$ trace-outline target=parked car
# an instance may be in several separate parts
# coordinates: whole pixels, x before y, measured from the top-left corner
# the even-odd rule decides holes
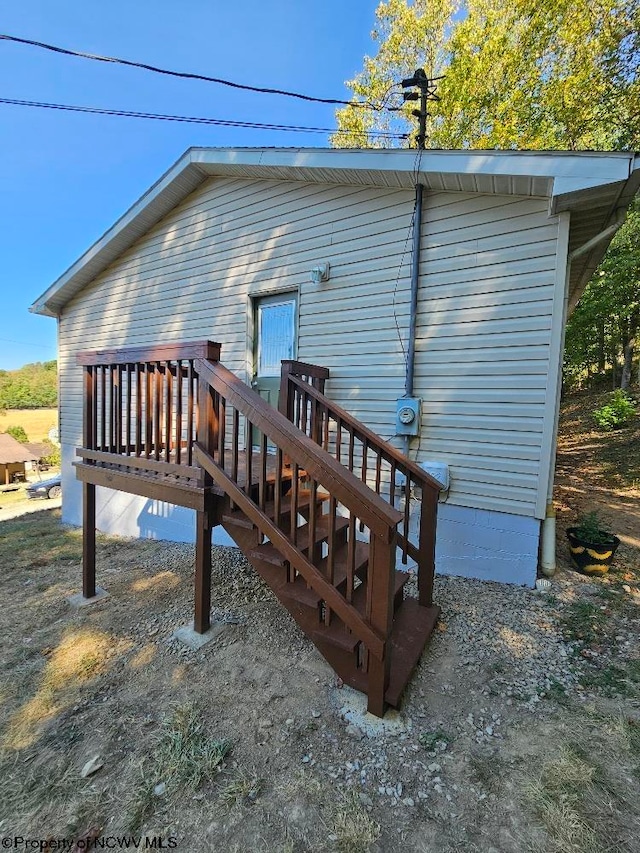
[[[26,491],[29,498],[56,498],[60,497],[62,493],[61,482],[61,476],[56,477],[29,485]]]

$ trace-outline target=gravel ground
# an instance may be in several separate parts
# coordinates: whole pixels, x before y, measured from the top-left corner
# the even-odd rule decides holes
[[[400,843],[406,851],[602,853],[606,851],[637,851],[640,768],[618,733],[640,724],[639,694],[630,680],[597,681],[622,660],[637,659],[637,583],[618,576],[596,582],[564,570],[553,581],[550,594],[460,578],[437,578],[434,594],[443,616],[408,688],[399,714],[391,711],[389,727],[374,733],[349,712],[360,696],[341,686],[330,668],[236,548],[213,547],[213,617],[224,626],[220,636],[197,652],[172,639],[174,630],[192,620],[193,546],[100,538],[98,580],[112,596],[90,608],[72,612],[64,600],[79,584],[78,537],[72,530],[57,563],[46,563],[48,531],[60,538],[53,513],[42,513],[37,539],[15,572],[5,567],[0,612],[8,620],[0,637],[1,690],[0,735],[6,740],[17,718],[24,724],[18,752],[0,750],[0,789],[14,783],[22,793],[0,794],[11,808],[0,808],[0,828],[22,833],[100,828],[105,834],[126,832],[135,812],[137,833],[176,836],[181,850],[386,853]],[[168,718],[187,702],[198,710],[205,730],[234,744],[219,776],[196,790],[174,786],[155,758]],[[571,796],[557,786],[531,799],[549,761],[563,760],[567,748],[586,749],[592,764],[568,765],[585,790]],[[577,809],[582,801],[586,808],[564,822],[580,827],[591,821],[590,833],[556,838],[557,813],[549,808]],[[88,656],[64,660],[65,687],[41,689],[54,683],[48,667],[66,650],[82,647]],[[76,777],[96,755],[101,768],[87,780]],[[31,714],[47,712],[35,730]],[[597,826],[605,826],[611,845],[599,836]]]
[[[242,628],[242,642],[265,644],[275,661],[285,659],[292,668],[313,658],[319,691],[306,707],[283,701],[281,714],[258,712],[259,744],[274,743],[274,759],[283,773],[290,773],[292,762],[345,794],[354,793],[368,814],[393,813],[394,832],[410,839],[414,822],[422,823],[427,817],[450,824],[451,838],[438,849],[505,849],[529,849],[516,840],[524,831],[534,849],[539,830],[528,825],[510,795],[505,798],[495,772],[515,772],[521,766],[529,732],[558,727],[558,703],[588,703],[595,697],[581,683],[599,655],[602,665],[610,662],[608,651],[585,650],[583,642],[566,634],[566,611],[578,601],[600,605],[600,586],[574,573],[563,572],[553,581],[551,594],[505,585],[451,577],[438,577],[434,597],[442,609],[441,621],[404,697],[398,731],[367,737],[366,726],[353,725],[343,709],[358,700],[349,689],[341,687],[308,640],[273,598],[272,594],[236,549],[214,548],[214,575],[219,597],[213,616]],[[189,546],[170,545],[163,549],[162,567],[172,569],[192,563],[193,553]],[[623,620],[616,628],[616,644],[610,654],[637,653],[633,624]],[[482,828],[489,812],[498,822],[494,833]],[[176,647],[170,653],[186,659],[192,653]],[[418,594],[414,579],[408,585],[407,594]],[[233,647],[233,635],[222,640],[222,646]],[[179,615],[188,621],[191,613],[186,609]],[[259,611],[259,622],[251,619]],[[614,693],[613,702],[623,697]]]

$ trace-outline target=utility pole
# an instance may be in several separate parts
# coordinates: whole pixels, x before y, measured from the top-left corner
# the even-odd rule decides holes
[[[417,87],[420,91],[404,92],[403,96],[404,101],[420,101],[420,109],[414,109],[411,114],[419,119],[419,127],[416,139],[418,149],[425,149],[426,145],[426,123],[429,116],[427,109],[427,101],[432,100],[436,101],[440,98],[435,94],[435,85],[437,80],[443,77],[429,78],[423,68],[419,68],[414,71],[413,77],[403,79],[401,84],[403,88]]]

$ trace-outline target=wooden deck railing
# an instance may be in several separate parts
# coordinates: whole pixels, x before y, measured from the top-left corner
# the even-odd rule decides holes
[[[325,380],[329,378],[329,371],[325,368],[297,362],[283,362],[280,392],[280,405],[290,421],[338,462],[356,475],[393,508],[402,507],[401,521],[398,531],[398,545],[402,553],[402,562],[406,565],[410,557],[417,565],[420,604],[428,606],[432,605],[433,583],[435,568],[435,527],[440,484],[420,467],[323,394]]]
[[[88,464],[113,463],[114,456],[127,458],[121,462],[136,471],[167,475],[192,482],[201,476],[201,469],[193,465],[193,448],[199,428],[199,401],[198,378],[194,363],[201,358],[215,360],[219,359],[220,345],[209,341],[190,343],[84,352],[78,354],[77,362],[84,367],[84,438],[80,454]]]

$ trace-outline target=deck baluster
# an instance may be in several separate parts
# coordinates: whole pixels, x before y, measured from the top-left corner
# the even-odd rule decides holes
[[[187,463],[190,467],[193,463],[193,443],[197,428],[196,424],[197,404],[194,400],[194,369],[193,360],[188,360],[187,377]]]
[[[219,413],[219,427],[218,450],[218,463],[224,470],[225,464],[226,427],[227,418],[226,400],[223,396],[220,396]]]
[[[328,513],[328,535],[327,546],[328,550],[327,557],[327,579],[331,585],[335,585],[335,561],[336,539],[336,525],[337,503],[336,498],[330,494]],[[325,608],[324,621],[327,626],[331,624],[332,611],[328,604]]]
[[[175,397],[176,401],[175,420],[175,429],[174,438],[176,463],[181,465],[182,457],[182,438],[183,426],[182,422],[183,414],[183,365],[182,360],[178,360],[176,364],[176,384]]]
[[[404,494],[405,500],[403,524],[403,534],[404,540],[402,544],[402,561],[403,565],[407,565],[408,561],[409,530],[410,526],[411,489],[411,479],[409,473],[405,472]]]
[[[172,367],[168,360],[164,367],[165,379],[165,461],[169,462],[171,458],[172,446],[173,398]]]
[[[283,454],[281,449],[277,448],[276,453],[276,466],[274,484],[274,519],[276,526],[280,528],[282,525],[282,482]]]
[[[355,567],[356,526],[356,516],[353,511],[349,513],[348,534],[347,565],[346,572],[347,577],[346,598],[348,602],[352,601],[354,589]]]
[[[132,372],[132,365],[128,364],[125,365],[126,385],[126,414],[124,451],[126,455],[130,455],[132,450],[131,437],[132,413],[132,388],[131,384]]]

